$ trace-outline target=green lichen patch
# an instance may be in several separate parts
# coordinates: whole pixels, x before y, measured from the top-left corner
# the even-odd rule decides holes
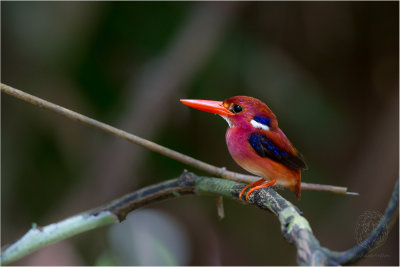
[[[289,206],[281,211],[279,214],[279,218],[281,225],[281,229],[283,233],[285,233],[290,234],[294,227],[295,225],[299,229],[306,229],[312,232],[311,228],[307,220],[297,212],[295,208],[291,206]]]
[[[228,197],[232,197],[231,188],[236,184],[235,182],[224,179],[212,178],[204,177],[200,177],[200,178],[196,180],[196,193],[199,194],[206,194],[213,193],[221,195],[221,194]]]

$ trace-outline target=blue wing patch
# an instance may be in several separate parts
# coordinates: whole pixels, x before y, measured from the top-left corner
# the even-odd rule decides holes
[[[295,156],[283,150],[278,147],[269,139],[261,133],[254,133],[249,136],[248,141],[257,154],[262,157],[267,157],[286,166],[291,169],[306,169],[307,167],[303,159],[297,156]]]

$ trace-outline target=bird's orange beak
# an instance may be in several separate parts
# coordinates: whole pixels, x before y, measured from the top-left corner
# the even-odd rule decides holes
[[[181,102],[186,105],[199,110],[211,113],[222,115],[224,116],[233,115],[233,113],[226,107],[224,105],[222,101],[199,100],[193,99],[180,99]]]

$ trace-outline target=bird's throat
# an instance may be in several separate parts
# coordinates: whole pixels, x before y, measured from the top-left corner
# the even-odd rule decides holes
[[[230,119],[225,116],[221,115],[220,115],[228,124],[231,129],[234,125]]]

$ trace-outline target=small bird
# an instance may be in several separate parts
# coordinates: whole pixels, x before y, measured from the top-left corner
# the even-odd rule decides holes
[[[181,99],[180,101],[186,105],[199,110],[219,115],[227,121],[229,126],[226,133],[226,141],[229,152],[236,163],[243,168],[253,174],[263,178],[244,187],[239,195],[239,199],[248,188],[251,188],[246,195],[246,200],[253,191],[259,189],[270,186],[276,183],[280,185],[289,187],[296,195],[297,199],[300,199],[301,193],[301,169],[308,169],[302,156],[294,147],[283,132],[278,126],[278,122],[274,114],[267,105],[255,98],[246,96],[235,96],[222,101],[217,101],[190,99]]]

